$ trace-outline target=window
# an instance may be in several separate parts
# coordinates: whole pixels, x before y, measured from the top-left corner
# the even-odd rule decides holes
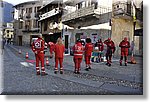
[[[19,29],[22,29],[23,27],[23,22],[19,22]]]
[[[31,26],[31,20],[26,20],[25,23],[25,29],[31,29],[32,24]]]
[[[48,22],[49,21],[45,20],[44,25],[44,31],[46,31],[48,26]]]
[[[37,9],[36,11],[37,7],[34,7],[34,13],[38,12],[37,11]]]
[[[38,28],[38,20],[33,20],[33,28]]]
[[[26,8],[26,13],[28,13],[28,8]]]
[[[42,6],[38,6],[37,9],[37,13],[41,7]]]
[[[9,30],[8,30],[5,32],[9,33]]]
[[[29,13],[32,13],[32,8],[29,8]]]

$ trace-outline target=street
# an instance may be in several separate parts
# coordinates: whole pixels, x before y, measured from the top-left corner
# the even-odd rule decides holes
[[[47,76],[38,76],[36,75],[35,64],[35,59],[34,54],[31,49],[32,48],[27,47],[11,45],[6,45],[5,48],[3,56],[3,86],[4,84],[2,94],[5,95],[11,94],[16,95],[20,94],[23,95],[31,95],[35,94],[40,95],[53,95],[51,94],[58,95],[126,95],[130,94],[137,95],[142,95],[143,93],[143,72],[142,57],[136,57],[137,64],[128,64],[128,66],[120,66],[119,63],[119,59],[115,58],[113,60],[111,68],[107,66],[106,67],[105,62],[97,63],[92,63],[92,69],[89,71],[85,71],[85,64],[84,60],[82,61],[81,70],[81,74],[74,74],[74,69],[73,56],[67,55],[65,56],[63,66],[64,64],[64,74],[54,74],[54,58],[50,59],[49,60],[50,66],[46,66],[46,63],[45,65]],[[25,57],[26,52],[30,53],[29,54],[29,58],[27,60]],[[21,49],[22,53],[20,54],[18,53],[19,49]],[[45,59],[45,64],[46,62],[46,57]]]

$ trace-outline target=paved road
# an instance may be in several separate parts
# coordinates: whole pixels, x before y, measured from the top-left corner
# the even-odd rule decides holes
[[[29,60],[34,60],[34,55],[30,48],[26,47],[15,46],[11,45],[7,45],[5,48],[5,51],[3,56],[4,60],[3,73],[4,85],[2,94],[103,94],[101,95],[108,94],[106,95],[115,94],[142,94],[143,92],[143,80],[142,74],[143,70],[142,65],[142,60],[141,58],[137,58],[138,64],[134,65],[129,64],[128,67],[123,66],[121,67],[119,66],[118,59],[114,59],[113,62],[112,67],[109,67],[104,64],[106,63],[93,63],[92,66],[92,70],[88,71],[88,72],[84,70],[85,66],[84,61],[82,63],[81,74],[77,75],[73,73],[74,67],[74,65],[72,61],[72,56],[65,56],[64,61],[64,75],[58,74],[57,75],[53,73],[54,65],[54,59],[49,59],[50,63],[50,66],[44,66],[46,67],[46,71],[48,74],[48,76],[36,76],[35,67],[35,62],[33,63],[29,63],[25,58],[25,53],[29,51]],[[22,54],[18,54],[18,49],[22,49]]]

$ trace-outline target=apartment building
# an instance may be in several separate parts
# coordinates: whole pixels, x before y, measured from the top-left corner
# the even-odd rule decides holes
[[[88,37],[90,37],[92,39],[92,43],[96,43],[97,40],[101,38],[103,40],[108,39],[106,38],[111,37],[111,25],[110,27],[111,14],[112,8],[111,10],[112,5],[111,0],[65,0],[63,4],[64,4],[64,12],[62,17],[63,29],[64,27],[63,33],[65,42],[69,42],[69,47],[74,45],[75,41],[79,38],[83,40],[84,40]],[[68,37],[69,39],[69,41],[65,41],[67,40]]]
[[[41,28],[40,27],[41,31],[41,32],[46,43],[47,42],[51,42],[49,41],[56,43],[57,39],[60,37],[62,37],[62,24],[61,20],[62,14],[62,0],[47,0],[47,3],[46,0],[43,1],[43,5],[40,9],[39,12],[41,13],[39,21]]]
[[[18,4],[13,7],[15,8],[14,15],[14,42],[16,45],[23,46],[29,46],[31,44],[32,38],[36,38],[37,36],[40,32],[40,27],[38,22],[39,18],[39,14],[40,15],[38,11],[41,7],[42,6],[41,1],[28,1],[30,2],[26,2]]]
[[[143,53],[143,5],[143,1],[141,0],[114,0],[112,6],[113,4],[112,15],[112,38],[114,41],[116,45],[116,54],[118,55],[120,54],[120,50],[119,45],[118,47],[120,41],[123,40],[124,37],[127,37],[130,43],[134,42],[134,54],[137,55],[142,55]],[[131,52],[130,50],[129,52]]]

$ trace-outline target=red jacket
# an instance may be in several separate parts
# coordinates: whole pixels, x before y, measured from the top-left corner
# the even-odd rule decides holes
[[[37,51],[37,53],[43,52],[44,50],[45,43],[43,39],[41,38],[39,38],[33,42],[32,45],[32,50],[33,52]]]
[[[59,45],[61,44],[55,44],[54,50],[55,54],[55,58],[63,58],[64,56],[65,48],[63,44]]]
[[[73,46],[74,58],[82,58],[84,49],[81,43],[79,42],[78,42]]]
[[[104,43],[105,44],[107,45],[107,51],[108,53],[111,49],[114,54],[115,50],[115,45],[113,41],[111,40],[112,41],[105,40]]]
[[[99,51],[103,51],[104,47],[102,40],[101,42],[99,42],[97,43],[99,48]]]
[[[91,56],[92,50],[93,52],[93,47],[92,43],[87,43],[85,46],[84,52],[85,50],[85,56]]]
[[[121,52],[128,52],[128,50],[130,47],[130,43],[127,41],[122,40],[124,41],[120,42],[119,47],[121,47]]]
[[[49,46],[50,54],[52,54],[54,50],[55,46],[56,45],[52,42],[49,42],[48,44]]]

